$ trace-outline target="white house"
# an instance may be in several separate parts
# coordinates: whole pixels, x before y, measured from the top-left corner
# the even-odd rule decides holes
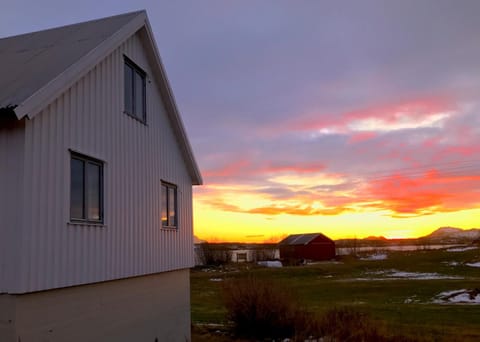
[[[200,185],[202,180],[166,77],[145,11],[141,11],[22,35],[0,39],[0,341],[190,341],[190,303],[189,268],[193,266],[192,185]]]

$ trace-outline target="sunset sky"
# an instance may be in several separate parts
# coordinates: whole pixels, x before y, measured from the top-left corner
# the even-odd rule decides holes
[[[205,183],[194,190],[195,234],[202,239],[218,241],[273,241],[289,233],[321,232],[333,238],[377,236],[394,237],[413,237],[427,234],[441,226],[468,228],[480,227],[480,1],[405,0],[397,1],[265,1],[193,1],[73,1],[55,0],[37,1],[7,0],[0,13],[0,37],[143,9],[147,11],[164,64]]]

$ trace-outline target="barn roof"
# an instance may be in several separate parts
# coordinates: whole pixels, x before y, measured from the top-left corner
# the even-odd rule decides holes
[[[128,38],[141,29],[147,41],[146,48],[153,65],[154,76],[158,81],[161,94],[174,131],[177,137],[194,185],[202,185],[202,179],[174,99],[145,11],[139,11],[31,33],[29,33],[0,39],[0,115],[14,114],[19,119],[26,118],[31,119],[52,101],[84,75]]]
[[[323,234],[319,233],[308,233],[306,234],[296,234],[290,235],[284,239],[278,244],[283,245],[306,245],[308,244],[315,239],[319,237],[326,239],[324,240],[333,241]]]

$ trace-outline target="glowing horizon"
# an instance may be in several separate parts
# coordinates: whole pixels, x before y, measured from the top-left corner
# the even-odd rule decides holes
[[[278,240],[284,236],[296,233],[321,232],[334,239],[375,236],[390,238],[414,238],[427,235],[439,227],[450,226],[466,229],[480,227],[480,159],[473,158],[480,149],[480,143],[468,120],[476,117],[477,106],[465,105],[450,99],[443,98],[409,101],[360,110],[332,116],[324,116],[315,122],[310,119],[297,119],[297,124],[277,125],[271,131],[271,137],[290,135],[292,145],[319,144],[320,148],[331,139],[336,139],[338,149],[345,155],[330,154],[329,158],[306,154],[292,154],[288,151],[278,151],[268,159],[246,154],[239,159],[227,158],[227,163],[216,163],[214,168],[203,171],[207,184],[195,190],[195,233],[198,238],[209,241],[261,242]],[[323,134],[321,130],[328,130],[328,134]]]

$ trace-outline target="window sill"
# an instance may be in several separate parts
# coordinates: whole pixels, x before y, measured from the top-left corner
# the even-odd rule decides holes
[[[68,221],[67,224],[69,226],[88,227],[106,228],[107,227],[104,223],[98,222],[99,223],[93,222],[74,221]]]
[[[143,120],[138,117],[137,116],[130,113],[126,111],[123,111],[124,114],[137,121],[140,123],[141,123],[146,126],[148,126],[146,120]]]
[[[161,228],[162,230],[173,231],[178,231],[178,227],[174,226],[162,226]]]

